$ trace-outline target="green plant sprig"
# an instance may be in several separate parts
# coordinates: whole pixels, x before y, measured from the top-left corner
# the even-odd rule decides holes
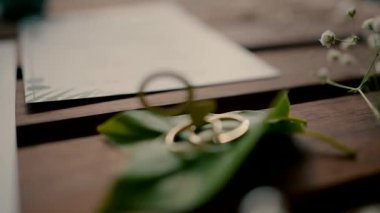
[[[371,73],[371,69],[373,69],[374,63],[377,59],[379,55],[379,53],[377,53],[376,56],[371,64],[370,68],[368,70],[365,75],[364,75],[360,84],[358,87],[352,87],[341,84],[331,80],[331,79],[327,77],[324,82],[326,84],[340,88],[348,90],[350,92],[355,93],[359,93],[365,101],[368,106],[374,115],[377,120],[380,121],[380,112],[374,105],[367,97],[363,91],[363,88],[369,80],[372,74]]]
[[[369,64],[369,66],[366,71],[362,78],[360,83],[357,87],[353,87],[341,84],[330,79],[329,72],[327,68],[320,69],[317,73],[318,77],[322,80],[323,83],[339,88],[348,90],[348,92],[360,94],[370,109],[377,120],[380,121],[380,111],[375,106],[368,98],[363,91],[365,87],[369,82],[372,76],[377,83],[376,74],[376,63],[380,63],[378,61],[380,54],[380,17],[375,17],[365,20],[362,25],[362,28],[369,30],[371,34],[368,39],[368,45],[374,49],[374,55]],[[345,39],[338,39],[336,35],[331,30],[327,30],[322,33],[320,40],[321,45],[330,48],[340,41],[340,48],[343,51],[347,51],[351,47],[357,45],[359,38],[353,31],[352,35]],[[330,49],[328,53],[328,61],[336,61],[342,56],[341,52],[335,49]],[[356,10],[355,8],[351,8],[345,13],[350,19],[353,25],[355,20]],[[354,26],[353,29],[354,32]]]

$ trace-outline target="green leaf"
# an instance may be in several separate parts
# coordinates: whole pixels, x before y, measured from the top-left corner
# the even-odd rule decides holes
[[[268,121],[269,127],[266,134],[283,134],[292,135],[297,133],[301,133],[305,131],[307,122],[301,119],[289,117],[290,109],[290,102],[288,96],[288,91],[281,91],[275,98],[271,105],[272,109],[270,112]]]
[[[106,135],[109,140],[116,144],[121,145],[128,143],[135,142],[142,140],[154,138],[170,130],[172,126],[168,121],[161,116],[152,113],[148,113],[144,111],[130,111],[118,114],[97,127],[98,132],[102,134]]]
[[[305,131],[306,127],[306,122],[302,120],[298,119],[288,118],[285,118],[281,119],[273,119],[268,121],[269,125],[268,133],[271,134],[280,134],[293,135],[298,133],[302,133]]]
[[[270,113],[270,118],[285,118],[289,116],[290,108],[290,102],[288,96],[288,92],[286,91],[282,91],[284,92],[280,92],[275,98],[271,105],[272,109]]]
[[[183,161],[176,156],[173,152],[169,151],[164,143],[162,143],[162,136],[152,140],[145,141],[141,141],[127,146],[129,151],[133,157],[128,160],[128,166],[125,171],[124,176],[130,179],[147,179],[151,178],[160,177],[178,169],[183,166]]]

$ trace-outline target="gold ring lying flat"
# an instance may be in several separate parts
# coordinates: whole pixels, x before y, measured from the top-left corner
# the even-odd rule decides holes
[[[176,152],[185,152],[191,150],[189,149],[194,149],[194,145],[190,144],[191,143],[179,142],[180,143],[175,142],[175,140],[176,136],[187,129],[192,127],[193,126],[194,126],[191,121],[187,121],[183,123],[181,123],[179,124],[170,130],[167,134],[165,138],[165,142],[167,146],[168,144],[169,150]]]
[[[245,134],[249,129],[250,121],[237,113],[225,113],[223,114],[211,114],[206,116],[205,121],[211,124],[214,136],[213,137],[214,142],[223,144],[228,143],[237,139]],[[176,126],[170,130],[167,134],[165,138],[165,143],[170,147],[174,148],[175,146],[180,147],[184,147],[189,145],[189,143],[177,143],[175,140],[178,135],[185,130],[189,130],[188,142],[195,145],[201,145],[206,143],[206,141],[196,133],[196,128],[191,121],[186,121],[188,122],[181,123]],[[223,120],[235,120],[240,122],[239,126],[229,131],[224,131],[223,126]]]
[[[154,74],[147,77],[142,83],[139,89],[138,96],[143,106],[153,112],[164,115],[176,115],[184,112],[190,106],[193,101],[194,96],[193,92],[193,88],[187,80],[181,76],[175,73],[171,72],[161,72]],[[185,102],[171,107],[163,108],[158,107],[154,107],[150,104],[148,102],[146,99],[145,90],[148,84],[155,79],[160,78],[162,78],[165,77],[173,78],[179,81],[184,84],[187,94],[187,98]]]
[[[250,122],[249,120],[240,115],[236,113],[225,113],[223,114],[217,114],[211,115],[206,117],[206,121],[212,124],[214,133],[215,133],[215,137],[214,141],[217,143],[228,143],[237,139],[242,136],[249,130]],[[235,120],[240,122],[239,126],[229,131],[224,132],[223,127],[222,120]]]

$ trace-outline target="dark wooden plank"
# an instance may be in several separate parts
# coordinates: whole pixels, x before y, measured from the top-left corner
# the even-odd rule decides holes
[[[278,176],[284,181],[280,187],[291,200],[294,205],[303,205],[303,197],[318,193],[323,197],[329,196],[330,191],[343,186],[344,190],[335,195],[334,199],[352,197],[352,191],[344,191],[352,183],[365,183],[370,178],[380,178],[380,126],[376,124],[374,117],[360,96],[355,95],[344,97],[305,103],[292,106],[292,115],[306,118],[309,122],[309,128],[326,133],[357,149],[358,155],[356,159],[346,159],[339,153],[322,143],[302,138],[296,142],[307,155],[299,159]],[[105,145],[103,136],[91,136],[20,149],[18,153],[22,210],[26,212],[93,212],[98,205],[116,174],[120,172],[126,159],[120,151]],[[313,203],[321,206],[328,201],[317,199]],[[375,187],[372,185],[368,185],[366,189]],[[312,196],[306,203],[313,201]],[[357,194],[355,198],[365,195]],[[344,207],[349,204],[341,203]]]
[[[380,126],[364,101],[360,96],[347,97],[296,105],[292,107],[293,114],[300,117],[304,117],[308,119],[310,129],[316,130],[332,136],[344,143],[354,148],[358,151],[358,155],[356,159],[351,160],[346,158],[340,157],[337,152],[328,146],[317,141],[306,138],[302,138],[297,144],[306,147],[305,151],[310,154],[304,158],[302,162],[291,167],[286,175],[286,185],[284,189],[288,194],[295,207],[296,212],[310,212],[310,208],[314,212],[338,212],[375,202],[380,203],[380,198],[376,195],[380,189],[380,160],[379,156],[380,146]],[[376,95],[377,101],[380,93],[370,95]]]
[[[342,9],[342,4],[348,1],[330,0],[321,0],[317,1],[311,0],[269,0],[265,1],[257,0],[234,0],[236,1],[222,0],[217,1],[209,0],[179,0],[178,3],[182,5],[196,16],[231,39],[247,47],[258,48],[292,43],[293,44],[315,41],[319,38],[320,34],[327,29],[331,29],[341,34],[351,34],[351,24],[343,18],[345,9]],[[50,0],[47,8],[49,13],[56,13],[78,9],[111,6],[118,6],[126,4],[135,4],[140,3],[143,1],[129,0],[98,0],[94,1],[90,0],[74,1]],[[363,19],[376,15],[380,12],[380,6],[374,2],[368,1],[356,1],[358,9],[356,30],[360,29],[360,25]],[[146,2],[150,0],[143,0]]]
[[[310,190],[314,187],[327,188],[337,184],[338,180],[351,180],[370,175],[380,174],[380,161],[378,152],[380,151],[380,126],[365,102],[359,95],[352,96],[313,102],[293,106],[292,111],[294,116],[307,118],[309,128],[333,136],[342,142],[358,150],[358,155],[356,159],[350,160],[340,158],[336,156],[337,152],[328,146],[315,141],[303,138],[302,145],[305,145],[313,151],[312,155],[308,158],[298,174],[299,178],[310,177],[309,182],[299,181],[294,176],[291,187],[296,191],[302,193],[302,191]],[[380,93],[375,93],[378,98]],[[305,168],[305,166],[313,168]]]
[[[23,213],[31,212],[56,212],[54,213],[65,212],[96,212],[104,195],[111,185],[112,181],[123,166],[124,155],[117,150],[113,149],[102,142],[101,137],[95,136],[93,137],[80,138],[50,145],[39,146],[28,149],[23,149],[19,150],[19,174],[21,194],[21,209]]]

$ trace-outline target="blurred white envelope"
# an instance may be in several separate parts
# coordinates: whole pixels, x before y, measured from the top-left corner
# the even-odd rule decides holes
[[[25,21],[20,25],[22,62],[25,84],[26,103],[30,103],[106,96],[136,93],[143,79],[156,72],[166,70],[174,71],[188,79],[195,86],[202,86],[266,78],[279,75],[275,69],[251,53],[212,30],[193,17],[177,5],[170,3],[157,2],[94,10],[85,10],[51,16],[43,19],[33,18]],[[148,89],[150,91],[161,91],[171,89],[176,89],[163,82]]]
[[[0,114],[0,186],[0,212],[8,212],[15,213],[19,212],[18,174],[17,163],[17,152],[16,129],[15,113],[16,73],[16,44],[14,41],[6,40],[0,40],[0,103],[1,107]]]

